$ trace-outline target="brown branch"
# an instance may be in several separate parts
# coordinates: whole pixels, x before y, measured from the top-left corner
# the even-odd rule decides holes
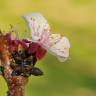
[[[4,68],[3,76],[7,83],[8,87],[8,95],[6,96],[23,96],[24,94],[23,95],[24,91],[24,87],[28,79],[27,77],[19,76],[14,76],[10,75],[12,74],[12,68],[10,66],[10,52],[9,52],[7,47],[6,42],[4,39],[3,35],[1,33],[0,35],[0,59],[2,63],[2,65]]]

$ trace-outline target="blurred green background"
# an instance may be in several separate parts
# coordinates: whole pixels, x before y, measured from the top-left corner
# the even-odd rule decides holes
[[[96,96],[96,0],[0,0],[0,29],[6,31],[10,30],[9,29],[9,24],[15,25],[19,23],[20,30],[20,34],[22,32],[25,27],[25,23],[23,19],[19,16],[26,15],[31,12],[39,12],[43,14],[46,18],[51,26],[53,32],[58,32],[63,35],[65,35],[69,38],[71,45],[70,53],[70,57],[68,61],[64,62],[64,64],[60,63],[55,57],[49,54],[41,61],[38,62],[36,66],[40,67],[44,72],[44,76],[40,77],[36,77],[32,76],[29,78],[29,82],[26,87],[25,96]],[[3,78],[0,76],[0,96],[6,96],[7,87],[5,82]]]

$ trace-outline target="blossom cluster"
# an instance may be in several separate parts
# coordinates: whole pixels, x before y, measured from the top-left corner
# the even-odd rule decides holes
[[[5,34],[1,33],[1,37],[5,38],[3,39],[7,48],[6,50],[10,53],[8,54],[10,58],[10,67],[12,70],[12,71],[11,75],[14,76],[20,76],[29,77],[31,75],[39,76],[44,74],[43,73],[39,68],[35,67],[35,65],[37,61],[42,59],[45,55],[47,51],[43,48],[39,44],[26,39],[19,39],[13,38],[12,32],[9,32]],[[0,66],[0,74],[3,74],[4,68],[6,66]]]

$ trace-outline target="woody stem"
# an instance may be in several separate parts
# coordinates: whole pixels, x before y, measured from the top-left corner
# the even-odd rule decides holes
[[[28,79],[20,76],[16,76],[12,77],[13,81],[9,82],[7,82],[8,86],[8,92],[7,96],[24,96],[24,92],[25,84],[24,84],[26,81]]]
[[[0,36],[0,59],[2,63],[3,68],[4,66],[4,71],[2,75],[6,81],[8,86],[8,92],[7,96],[24,96],[24,88],[26,83],[28,79],[28,78],[21,76],[14,76],[10,75],[12,74],[12,68],[10,66],[10,53],[9,53],[3,38],[4,37]]]

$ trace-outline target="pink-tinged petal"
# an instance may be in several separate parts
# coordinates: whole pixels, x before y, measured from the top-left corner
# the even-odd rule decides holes
[[[45,55],[47,51],[43,48],[40,46],[39,46],[37,51],[36,54],[37,59],[39,59],[39,60],[43,58]]]

